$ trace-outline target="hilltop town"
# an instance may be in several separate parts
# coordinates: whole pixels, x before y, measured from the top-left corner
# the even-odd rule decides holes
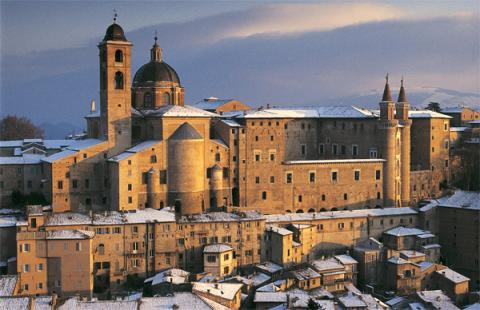
[[[403,79],[397,96],[392,95],[388,74],[377,109],[348,106],[283,107],[265,106],[255,108],[236,99],[206,98],[192,105],[185,105],[185,90],[175,69],[166,63],[155,36],[149,60],[132,75],[131,56],[132,44],[116,21],[108,27],[98,47],[100,103],[91,102],[86,133],[63,140],[31,139],[0,141],[0,307],[7,309],[158,309],[462,309],[480,309],[480,194],[479,190],[480,132],[480,112],[466,107],[438,109],[411,109]]]

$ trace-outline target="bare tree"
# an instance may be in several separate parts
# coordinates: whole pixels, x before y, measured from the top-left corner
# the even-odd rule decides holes
[[[0,120],[0,140],[17,140],[31,138],[44,138],[44,130],[34,125],[28,118],[24,117],[18,117],[14,115],[9,115]]]

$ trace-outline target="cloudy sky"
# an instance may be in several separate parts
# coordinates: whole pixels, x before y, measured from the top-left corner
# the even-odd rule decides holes
[[[140,2],[114,1],[50,2],[0,1],[0,52],[1,114],[27,115],[37,123],[62,121],[81,126],[92,98],[98,100],[98,50],[96,45],[103,37],[105,30],[112,21],[113,7],[119,12],[118,23],[124,28],[127,37],[133,44],[132,73],[148,60],[155,29],[164,52],[164,59],[177,70],[185,88],[187,102],[192,103],[209,96],[236,98],[252,105],[305,105],[341,102],[341,98],[378,92],[382,87],[385,73],[390,71],[393,87],[398,86],[401,75],[405,75],[408,87],[413,92],[426,87],[448,89],[475,95],[480,93],[480,1],[358,1],[274,2],[226,1]]]

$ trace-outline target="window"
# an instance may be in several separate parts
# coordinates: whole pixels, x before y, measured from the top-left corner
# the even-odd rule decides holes
[[[258,184],[260,183],[260,178],[261,177],[257,176],[255,178],[255,183]]]
[[[81,243],[80,242],[76,242],[75,246],[75,250],[78,252],[81,251]]]
[[[380,180],[381,178],[381,171],[380,170],[376,170],[375,174],[375,178],[376,180]]]
[[[303,199],[302,195],[298,195],[298,202],[301,203]]]
[[[268,192],[264,191],[262,193],[262,200],[266,200],[267,198],[267,193]]]
[[[449,140],[445,140],[444,143],[444,148],[447,149],[449,148]]]
[[[270,176],[270,183],[273,184],[275,183],[275,177],[274,176]]]
[[[97,251],[99,255],[104,255],[105,253],[105,248],[104,244],[100,244],[98,247]]]
[[[133,259],[132,262],[132,266],[133,268],[137,268],[140,267],[140,260],[138,259]]]
[[[215,161],[219,162],[221,159],[220,153],[216,153],[215,156]]]
[[[445,160],[445,167],[449,167],[449,160]]]
[[[343,198],[344,196],[344,200],[348,200],[348,194],[346,193],[344,193]]]
[[[160,170],[160,184],[167,184],[167,170]]]
[[[166,106],[167,105],[171,104],[171,98],[169,93],[163,93],[162,98],[163,96],[163,102]]]
[[[73,179],[72,182],[72,188],[76,189],[78,186],[78,181],[75,179]]]
[[[43,263],[39,263],[37,266],[37,271],[43,271]]]
[[[130,191],[132,190],[132,184],[128,184],[127,186],[127,190]]]
[[[323,193],[321,197],[322,201],[325,201],[326,199],[326,195],[324,194]]]
[[[287,173],[286,174],[286,182],[287,184],[291,184],[293,181],[293,173],[289,172]]]
[[[376,148],[372,148],[370,149],[369,150],[369,158],[377,158],[378,156],[378,152]]]
[[[113,231],[113,234],[121,234],[121,227],[114,227],[112,231]]]
[[[29,288],[28,284],[23,284],[23,289],[24,291],[28,291],[29,289]]]
[[[132,204],[133,203],[133,199],[132,196],[128,196],[128,204]]]
[[[340,150],[341,154],[341,155],[345,155],[346,153],[346,146],[345,145],[341,145],[341,152]]]
[[[85,188],[89,188],[89,183],[90,185],[89,180],[89,179],[85,179]]]
[[[309,182],[311,183],[315,183],[316,176],[315,172],[310,172],[309,175]]]
[[[60,179],[57,183],[57,188],[61,190],[62,188],[63,190],[63,181],[61,180]]]
[[[257,141],[259,141],[259,137],[257,136],[255,136],[255,141],[259,142]]]
[[[444,130],[447,131],[448,131],[448,124],[446,121],[444,124]]]
[[[208,255],[207,258],[207,262],[214,263],[216,262],[216,256],[214,255]]]
[[[303,144],[301,146],[301,155],[304,156],[306,155],[306,146],[307,145]]]
[[[32,228],[36,228],[37,224],[36,222],[36,218],[32,218],[31,220],[31,224],[30,222]]]
[[[24,244],[23,247],[23,252],[30,252],[30,244]],[[22,246],[20,246],[20,252],[22,252]]]
[[[224,254],[224,260],[229,260],[229,254]]]
[[[152,94],[149,92],[145,92],[143,100],[144,98],[143,105],[145,107],[152,107],[153,104],[152,103],[153,99],[152,101]]]
[[[352,145],[352,155],[354,156],[358,156],[358,145]]]
[[[324,144],[319,144],[319,154],[322,155],[324,154]]]
[[[261,157],[259,153],[255,154],[255,160],[256,162],[260,162],[261,161]]]
[[[270,161],[275,161],[275,153],[270,153]]]
[[[338,223],[338,229],[342,230],[344,227],[344,223]]]
[[[24,264],[23,267],[23,272],[26,272],[24,273],[29,272],[30,272],[30,268],[29,264]]]
[[[332,171],[331,174],[331,178],[332,182],[336,182],[338,179],[338,172],[336,171]]]
[[[135,254],[139,249],[139,243],[137,242],[133,242],[132,245],[132,250]]]
[[[360,172],[359,170],[355,170],[354,173],[354,179],[355,181],[359,181],[360,179]]]
[[[151,155],[150,158],[150,163],[157,163],[157,159],[156,155]]]
[[[224,268],[224,274],[228,274],[229,272],[229,267],[227,266],[225,267]]]
[[[123,52],[120,50],[116,50],[115,55],[115,62],[123,62]]]
[[[118,71],[118,72],[115,73],[115,89],[123,89],[124,87],[124,80],[123,73]]]
[[[432,149],[432,153],[435,152],[435,148],[433,146]]]
[[[337,155],[338,151],[338,145],[336,144],[332,144],[332,153],[333,155]]]

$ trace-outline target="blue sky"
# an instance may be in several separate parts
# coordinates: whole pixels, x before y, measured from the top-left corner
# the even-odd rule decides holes
[[[127,38],[134,43],[132,75],[147,60],[154,31],[158,30],[160,43],[164,51],[166,61],[177,70],[186,89],[187,102],[191,103],[208,96],[233,97],[255,105],[266,104],[291,105],[332,103],[338,98],[368,93],[381,89],[385,72],[391,72],[392,79],[399,80],[401,75],[406,75],[407,84],[412,91],[424,87],[438,87],[479,94],[479,51],[480,1],[317,1],[313,2],[243,1],[138,1],[134,2],[124,1],[0,1],[1,103],[0,112],[30,116],[37,123],[59,121],[59,114],[67,122],[82,125],[90,98],[98,99],[98,71],[96,43],[100,42],[106,28],[111,23],[114,7],[118,12],[118,23],[124,28]],[[43,111],[35,111],[41,105]]]

